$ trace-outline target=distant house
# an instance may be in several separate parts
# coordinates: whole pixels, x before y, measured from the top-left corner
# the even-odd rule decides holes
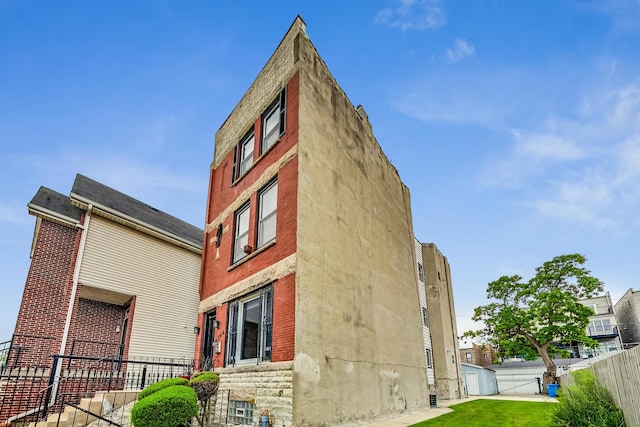
[[[461,368],[464,384],[465,395],[470,396],[481,396],[498,394],[498,384],[495,370],[472,364],[461,362]]]
[[[460,359],[462,362],[479,366],[488,366],[493,363],[497,352],[491,344],[478,345],[474,343],[471,347],[460,348]]]
[[[81,175],[77,175],[69,197],[42,186],[28,205],[29,213],[36,217],[31,253],[31,263],[8,357],[5,362],[8,369],[50,369],[52,362],[51,354],[91,358],[166,358],[191,360],[193,356],[199,298],[198,289],[203,231],[124,194]],[[0,416],[16,410],[4,404],[10,401],[0,399]],[[0,398],[11,391],[0,386]]]
[[[589,324],[587,327],[587,335],[598,342],[597,348],[589,348],[578,343],[578,356],[583,358],[597,356],[605,353],[618,351],[622,349],[620,336],[613,304],[609,292],[604,295],[598,296],[588,299],[579,300],[580,303],[593,309],[594,315],[589,318]]]
[[[630,348],[636,346],[640,341],[640,291],[634,291],[630,287],[615,305],[614,308],[616,319],[618,325],[620,336],[625,348]]]

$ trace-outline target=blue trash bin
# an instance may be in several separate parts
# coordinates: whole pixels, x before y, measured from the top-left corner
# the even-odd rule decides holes
[[[559,384],[549,384],[547,385],[548,395],[550,397],[557,397],[557,391],[559,387]]]

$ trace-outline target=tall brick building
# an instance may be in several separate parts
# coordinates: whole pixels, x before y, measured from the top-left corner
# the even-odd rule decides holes
[[[268,407],[276,426],[336,425],[428,406],[429,395],[422,311],[416,285],[419,281],[412,225],[409,191],[378,145],[364,109],[353,105],[331,75],[306,34],[304,22],[298,17],[265,66],[216,134],[214,156],[211,169],[200,292],[199,323],[202,329],[195,351],[203,366],[221,372],[221,390],[229,390],[229,422],[246,425],[256,421],[259,408]]]

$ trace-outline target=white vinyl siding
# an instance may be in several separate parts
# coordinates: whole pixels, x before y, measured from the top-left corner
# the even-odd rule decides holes
[[[195,342],[194,327],[197,321],[199,298],[200,255],[178,247],[94,215],[91,220],[81,267],[79,281],[82,285],[136,296],[135,308],[131,324],[131,334],[128,357],[183,357],[189,359],[193,358]]]
[[[426,286],[424,280],[424,270],[422,267],[422,275],[420,269],[423,261],[422,252],[422,245],[418,240],[414,240],[414,247],[416,262],[416,276],[418,279],[417,283],[419,303],[422,311],[421,315],[426,312],[427,317],[428,315],[428,311],[426,290]],[[432,351],[432,346],[429,325],[428,317],[425,325],[424,319],[422,327],[425,352],[431,354],[433,360]],[[428,384],[435,384],[435,378],[433,362],[430,365],[427,359],[427,378]]]

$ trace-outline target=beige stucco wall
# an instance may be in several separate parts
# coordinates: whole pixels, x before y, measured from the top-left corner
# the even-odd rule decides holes
[[[447,260],[433,243],[423,244],[422,248],[430,323],[431,343],[433,348],[436,388],[438,399],[457,399],[463,396],[459,355],[459,347],[451,278],[449,265]]]
[[[429,406],[420,310],[417,288],[409,192],[375,140],[367,120],[359,114],[333,79],[308,39],[300,35],[296,49],[300,72],[298,220],[295,357],[294,370],[294,425],[316,426],[329,425]]]

